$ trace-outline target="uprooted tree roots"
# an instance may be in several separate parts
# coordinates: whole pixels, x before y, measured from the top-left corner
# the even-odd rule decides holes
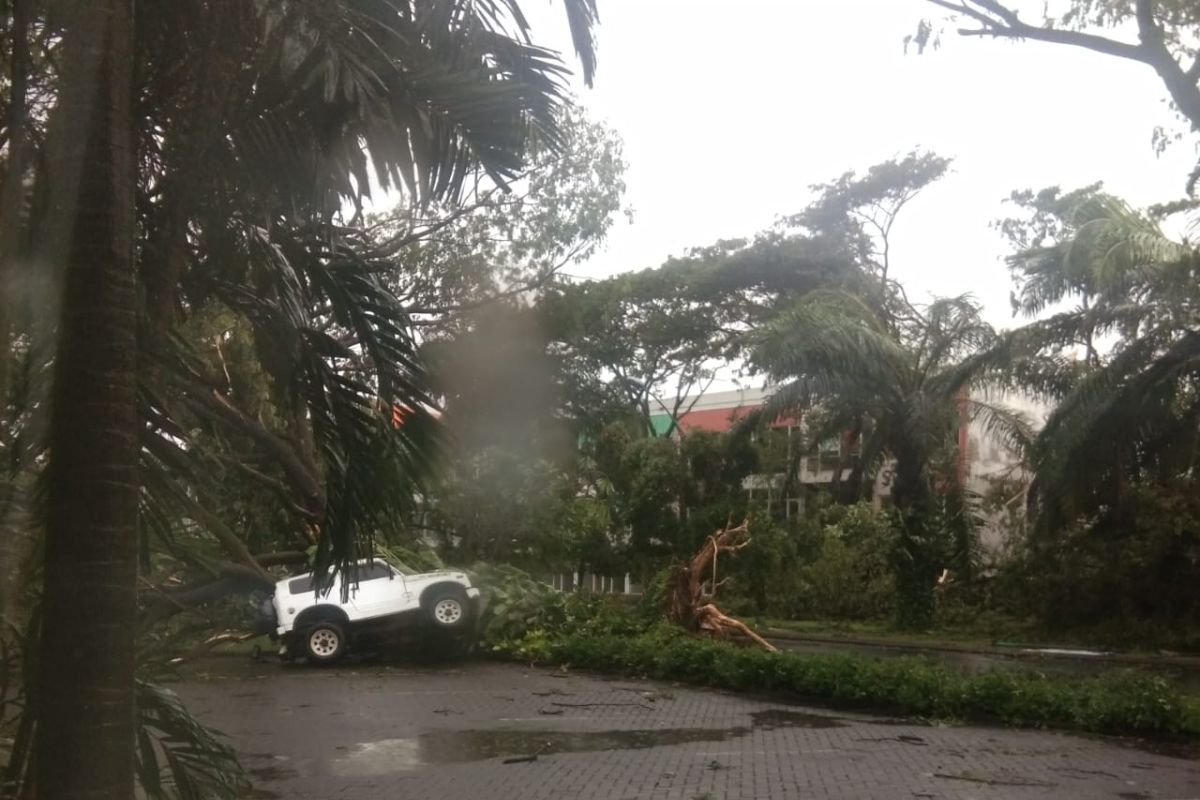
[[[727,638],[732,634],[741,634],[772,653],[777,649],[742,622],[725,614],[712,601],[712,595],[723,582],[716,579],[719,554],[736,552],[750,544],[747,519],[740,524],[732,527],[728,524],[709,537],[699,551],[686,563],[679,565],[672,576],[669,588],[667,612],[668,618],[690,631],[707,633],[717,638]],[[705,592],[705,579],[712,579],[709,594]]]

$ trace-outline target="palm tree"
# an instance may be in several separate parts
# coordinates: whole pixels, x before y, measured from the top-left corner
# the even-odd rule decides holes
[[[928,623],[935,575],[945,565],[946,549],[934,515],[938,488],[953,486],[954,476],[935,476],[930,466],[938,454],[956,446],[956,433],[964,415],[1018,447],[1030,438],[1028,422],[1004,407],[967,396],[966,391],[982,377],[985,366],[971,356],[997,342],[994,330],[980,318],[978,305],[966,297],[939,299],[923,309],[914,309],[892,329],[860,297],[842,292],[813,292],[765,327],[757,336],[753,363],[781,386],[768,400],[758,418],[765,421],[805,411],[811,417],[810,436],[817,439],[852,430],[861,431],[861,466],[854,480],[874,475],[887,459],[895,460],[892,494],[898,520],[897,575],[901,596],[900,623],[917,627]]]
[[[251,572],[262,567],[229,527],[203,479],[215,462],[278,493],[319,542],[318,564],[344,563],[428,468],[431,439],[424,374],[403,306],[381,280],[392,255],[371,238],[356,212],[374,189],[406,191],[416,202],[456,200],[465,183],[481,175],[501,186],[520,172],[530,136],[554,143],[567,72],[556,53],[533,44],[528,23],[515,0],[301,1],[188,0],[172,4],[75,3],[50,11],[33,0],[22,0],[6,63],[37,74],[4,84],[28,92],[8,107],[53,108],[48,142],[39,113],[4,115],[0,135],[38,149],[5,176],[3,273],[15,286],[13,240],[46,242],[45,262],[63,265],[62,305],[56,330],[35,322],[46,311],[31,300],[16,341],[32,374],[54,366],[40,680],[42,684],[34,755],[36,791],[43,796],[128,798],[133,795],[133,638],[139,538],[155,530],[138,522],[189,519]],[[187,338],[189,320],[214,306],[232,312],[249,331],[271,395],[268,413],[249,413],[251,400],[233,391],[217,347]],[[593,71],[594,0],[567,0],[568,20],[589,83]],[[30,401],[9,442],[24,441],[18,462],[36,474],[46,445],[32,445],[44,403]],[[36,342],[39,331],[58,337],[53,359]],[[397,403],[413,411],[398,430],[389,421]],[[9,237],[9,224],[20,221],[28,235]]]
[[[35,772],[37,793],[45,798],[133,797],[135,587],[137,572],[137,520],[136,287],[133,257],[134,222],[132,100],[133,7],[129,0],[109,0],[103,3],[75,5],[64,36],[63,87],[51,129],[52,236],[46,242],[50,264],[62,264],[62,297],[51,424],[51,459],[46,481],[47,501],[43,590]]]
[[[1035,472],[1038,531],[1054,532],[1087,515],[1120,515],[1129,488],[1146,481],[1162,481],[1191,474],[1197,459],[1195,443],[1200,423],[1200,397],[1196,392],[1200,363],[1200,254],[1189,243],[1170,240],[1152,219],[1094,188],[1060,198],[1044,192],[1039,204],[1043,220],[1052,220],[1049,236],[1020,249],[1009,261],[1020,283],[1020,308],[1029,314],[1075,299],[1078,304],[1015,331],[1000,349],[1001,357],[1017,365],[1037,359],[1053,368],[1013,375],[1028,387],[1057,402],[1030,452]]]

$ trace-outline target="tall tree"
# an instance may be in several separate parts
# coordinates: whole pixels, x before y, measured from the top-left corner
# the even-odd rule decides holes
[[[934,153],[912,151],[904,156],[875,164],[862,175],[850,170],[832,182],[811,186],[817,195],[812,204],[800,213],[787,218],[787,224],[802,229],[810,234],[831,237],[853,255],[861,270],[875,282],[876,288],[863,295],[871,298],[886,318],[908,315],[911,310],[901,307],[907,300],[902,285],[892,273],[892,231],[903,209],[926,188],[944,176],[951,166],[951,161]]]
[[[750,240],[726,240],[670,258],[661,266],[600,281],[558,284],[546,292],[537,306],[557,352],[574,378],[576,412],[601,424],[612,419],[602,409],[634,413],[649,436],[670,436],[676,432],[679,421],[723,366],[744,356],[744,334],[805,293],[822,287],[858,285],[862,275],[842,237],[777,229],[765,231]],[[654,418],[666,418],[666,424],[656,428]]]
[[[1129,490],[1141,484],[1162,484],[1190,475],[1197,457],[1194,445],[1200,413],[1195,387],[1200,364],[1196,250],[1190,244],[1169,239],[1151,217],[1092,187],[1065,195],[1052,188],[1033,197],[1025,227],[1010,219],[1008,227],[1019,249],[1008,259],[1019,285],[1019,308],[1031,317],[1047,310],[1053,312],[1013,332],[999,349],[1025,387],[1057,402],[1031,450],[1039,531],[1055,532],[1086,516],[1121,516]]]
[[[47,243],[64,247],[47,259],[51,269],[61,270],[62,290],[52,411],[43,590],[35,775],[37,795],[50,798],[128,798],[134,795],[134,651],[137,523],[136,286],[134,266],[134,166],[132,113],[133,7],[129,0],[68,4],[63,35],[63,90],[53,117],[49,168],[53,199]]]
[[[957,432],[962,413],[1019,447],[1032,436],[1027,421],[1000,406],[966,396],[966,391],[987,368],[971,356],[995,344],[996,334],[980,317],[978,305],[965,297],[937,300],[919,311],[919,318],[890,329],[861,298],[842,292],[814,292],[766,326],[756,337],[755,364],[780,386],[757,416],[763,421],[818,408],[825,435],[835,435],[856,425],[863,431],[862,474],[871,477],[886,460],[894,460],[892,495],[901,534],[896,553],[900,622],[907,627],[927,626],[932,610],[932,593],[937,572],[947,566],[948,546],[935,518],[935,494],[955,489],[955,474],[935,476],[930,468],[938,454],[957,447]]]
[[[406,305],[425,339],[441,337],[463,330],[473,311],[501,301],[528,301],[570,265],[584,261],[600,247],[619,216],[631,214],[624,205],[624,171],[623,144],[616,132],[585,117],[581,109],[567,108],[558,123],[557,142],[540,136],[528,142],[526,169],[507,188],[488,181],[475,184],[460,203],[431,205],[405,203],[375,222],[374,236],[381,251],[394,253],[394,267],[388,274],[389,286]]]
[[[2,150],[4,300],[43,277],[14,271],[31,261],[12,240],[63,245],[34,263],[57,264],[62,306],[57,328],[39,322],[41,295],[27,291],[29,312],[6,342],[22,351],[29,374],[55,367],[49,458],[43,628],[43,698],[33,761],[41,796],[131,797],[133,613],[139,538],[201,532],[252,574],[266,575],[209,494],[215,465],[278,493],[299,529],[317,539],[318,565],[345,564],[428,467],[427,385],[405,308],[381,277],[388,267],[355,211],[374,188],[404,190],[415,202],[454,202],[479,175],[504,185],[521,176],[531,135],[556,147],[566,68],[555,53],[536,45],[518,3],[447,0],[240,3],[222,0],[133,5],[124,2],[46,4],[22,0],[0,45],[14,76],[0,121],[0,142],[25,142],[25,153]],[[239,332],[249,331],[270,403],[234,382],[222,349],[232,332],[192,341],[196,318],[232,311]],[[37,476],[46,444],[33,445],[46,404],[27,397],[16,423],[5,426],[6,460]],[[568,17],[587,80],[592,79],[594,2],[567,0]],[[59,337],[54,355],[31,344],[41,332]],[[394,404],[408,405],[412,419],[397,428],[390,421]]]
[[[954,18],[967,21],[971,26],[957,29],[962,36],[1030,40],[1080,48],[1141,64],[1154,70],[1169,94],[1173,107],[1189,124],[1193,131],[1200,130],[1200,50],[1195,40],[1200,24],[1200,6],[1189,0],[1070,0],[1061,13],[1053,13],[1048,3],[1032,23],[1022,18],[1016,5],[996,0],[927,0],[935,5],[953,12]],[[923,20],[915,37],[921,50],[934,33],[933,26]],[[1189,192],[1200,177],[1199,167],[1189,179]],[[1161,145],[1164,141],[1161,130],[1155,134]]]
[[[692,297],[680,275],[654,270],[604,280],[563,286],[547,293],[538,307],[559,352],[581,384],[638,415],[647,436],[670,435],[690,402],[711,383],[724,338],[718,321],[711,313],[709,305]],[[671,418],[666,430],[657,430],[651,418],[664,411]]]

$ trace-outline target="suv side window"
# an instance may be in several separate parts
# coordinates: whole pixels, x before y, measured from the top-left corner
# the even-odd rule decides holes
[[[288,586],[289,593],[293,595],[301,594],[313,591],[313,575],[308,575],[303,577],[297,578],[289,581]]]
[[[391,569],[387,564],[379,562],[372,562],[371,564],[365,565],[359,570],[357,575],[359,582],[381,579],[389,579],[393,577],[393,573]]]

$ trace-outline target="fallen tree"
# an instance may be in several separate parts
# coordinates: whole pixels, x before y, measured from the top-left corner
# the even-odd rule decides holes
[[[251,556],[255,563],[255,570],[240,563],[226,562],[219,565],[214,574],[195,583],[157,585],[146,582],[139,592],[140,623],[144,629],[161,623],[181,612],[192,610],[233,595],[243,595],[272,590],[275,578],[264,571],[270,566],[305,566],[308,560],[307,554],[299,551],[280,551]]]
[[[747,637],[769,652],[776,652],[777,648],[757,634],[744,623],[722,612],[711,599],[722,582],[717,580],[718,557],[722,553],[735,553],[750,544],[747,518],[736,527],[728,523],[709,537],[697,553],[687,562],[676,567],[668,586],[667,614],[669,619],[690,632],[704,632],[719,639],[726,639],[735,634]],[[710,591],[705,591],[705,577],[711,577]]]

